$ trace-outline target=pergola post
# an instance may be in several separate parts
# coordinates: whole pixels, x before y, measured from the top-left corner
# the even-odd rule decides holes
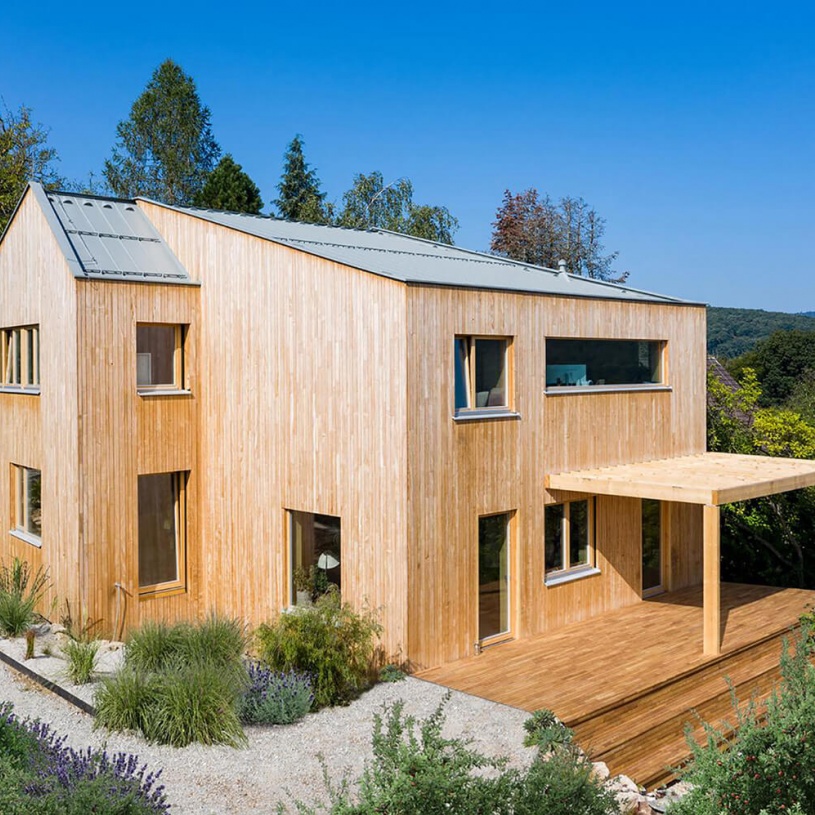
[[[705,655],[715,656],[721,653],[721,614],[720,581],[720,511],[719,506],[707,504],[703,506],[703,649]]]

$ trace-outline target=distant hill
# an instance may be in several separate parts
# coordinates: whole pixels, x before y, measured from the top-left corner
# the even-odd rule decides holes
[[[709,307],[707,311],[708,326],[707,335],[709,353],[723,359],[736,357],[753,348],[758,341],[779,330],[794,330],[815,331],[815,312],[796,314],[773,312],[755,309],[744,309]]]

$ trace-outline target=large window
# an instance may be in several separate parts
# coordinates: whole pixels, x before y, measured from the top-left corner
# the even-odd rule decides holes
[[[180,325],[154,324],[137,324],[137,386],[140,391],[178,390],[184,388],[184,356],[183,351],[184,327]]]
[[[594,566],[594,498],[545,506],[545,569],[547,579],[590,571]]]
[[[509,351],[510,341],[506,338],[466,337],[457,337],[455,341],[455,411],[500,409],[506,411],[509,406]]]
[[[12,532],[32,543],[39,544],[42,535],[41,512],[41,471],[21,466],[13,466],[14,518],[14,527]]]
[[[4,329],[0,333],[0,387],[27,390],[38,390],[40,385],[40,361],[39,326],[23,327]]]
[[[637,340],[546,339],[546,387],[631,386],[660,384],[664,382],[662,361],[665,343],[660,341]]]
[[[186,579],[186,503],[185,498],[187,474],[182,472],[145,475],[138,476],[138,493],[139,589],[141,594],[151,594],[184,588]]]
[[[290,593],[292,605],[308,605],[334,586],[341,590],[341,564],[342,560],[341,537],[341,523],[339,517],[306,512],[290,511],[291,580]]]

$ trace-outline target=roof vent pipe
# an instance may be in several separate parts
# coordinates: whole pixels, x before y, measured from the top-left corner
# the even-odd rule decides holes
[[[562,275],[567,275],[567,265],[565,259],[560,259],[558,262],[558,273]]]

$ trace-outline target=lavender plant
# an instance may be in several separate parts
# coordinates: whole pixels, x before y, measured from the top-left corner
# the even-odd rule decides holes
[[[162,771],[148,772],[146,765],[140,765],[137,756],[123,753],[110,754],[94,749],[76,750],[66,744],[66,736],[58,736],[46,723],[18,719],[7,702],[0,705],[0,796],[5,812],[30,814],[59,812],[67,815],[94,812],[122,815],[166,815],[170,809],[163,786],[158,783]]]
[[[258,663],[248,663],[247,668],[251,684],[239,701],[239,717],[244,724],[288,724],[302,719],[311,709],[314,699],[311,680],[308,675],[291,670],[286,672],[273,671]]]

